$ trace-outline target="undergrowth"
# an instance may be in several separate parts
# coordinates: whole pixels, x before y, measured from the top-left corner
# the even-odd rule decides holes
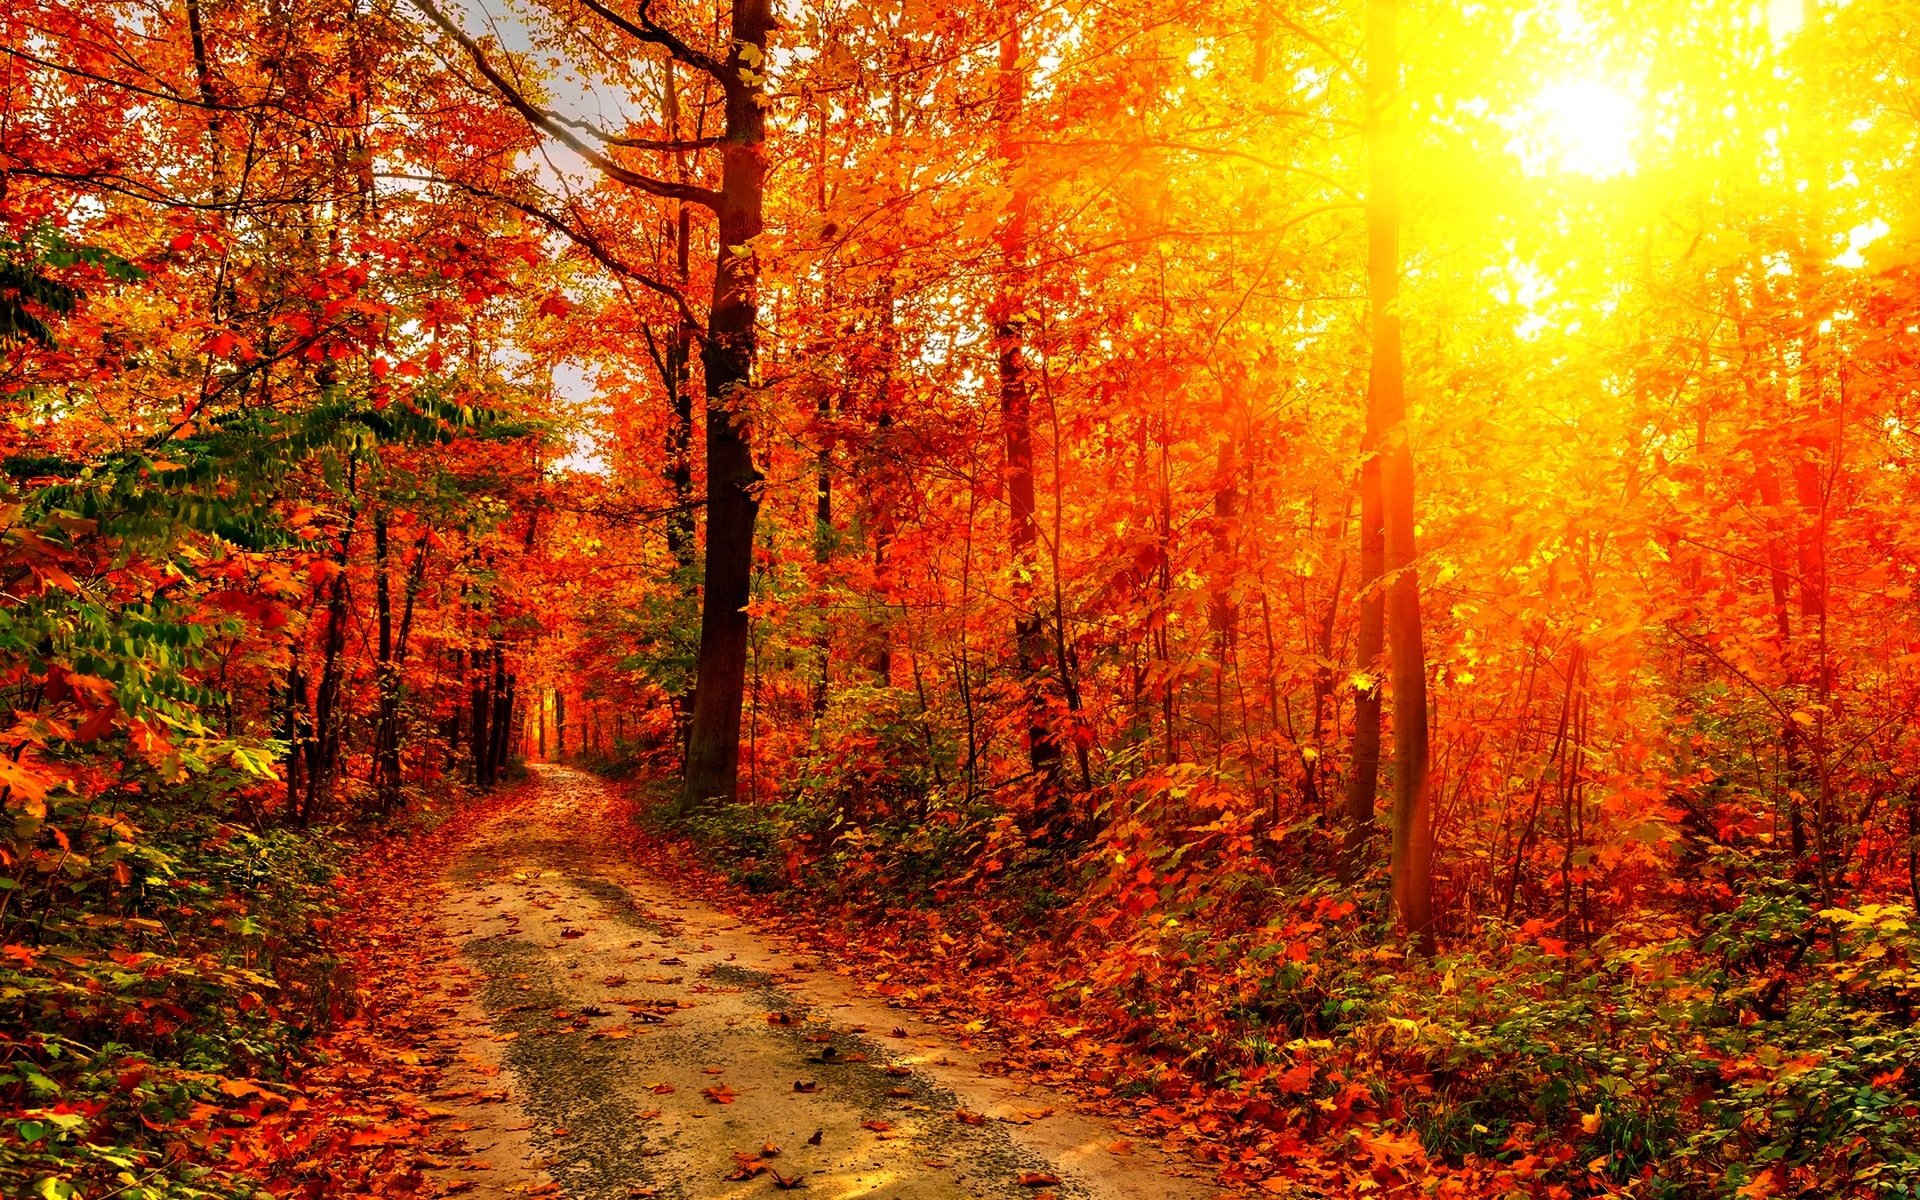
[[[1805,1196],[1920,1197],[1920,985],[1910,907],[1889,903],[1827,908],[1767,859],[1715,846],[1698,886],[1715,901],[1690,921],[1668,916],[1582,940],[1549,921],[1485,921],[1452,937],[1439,958],[1420,961],[1390,934],[1374,878],[1346,887],[1296,867],[1315,850],[1297,839],[1277,854],[1249,822],[1214,821],[1176,848],[1150,844],[1119,803],[1108,802],[1097,836],[1038,838],[1007,812],[950,802],[866,809],[867,820],[850,820],[844,800],[806,780],[783,800],[687,812],[664,786],[643,785],[642,819],[658,835],[688,840],[736,885],[863,922],[902,949],[935,931],[958,948],[923,967],[997,979],[1010,1003],[1043,994],[1059,1026],[1117,1037],[1135,1049],[1133,1074],[1110,1082],[1117,1095],[1173,1095],[1170,1078],[1201,1080],[1278,1146],[1335,1146],[1407,1169],[1408,1158],[1504,1181],[1499,1194],[1619,1195],[1650,1198]]]
[[[338,830],[296,831],[241,823],[244,796],[197,779],[180,786],[129,784],[89,802],[54,794],[44,818],[16,825],[0,882],[0,1169],[0,1194],[60,1200],[113,1196],[118,1200],[182,1200],[255,1194],[247,1171],[228,1166],[212,1132],[224,1104],[258,1093],[258,1082],[286,1081],[299,1067],[303,1050],[350,1001],[350,982],[320,939],[330,913],[329,894],[347,846]]]

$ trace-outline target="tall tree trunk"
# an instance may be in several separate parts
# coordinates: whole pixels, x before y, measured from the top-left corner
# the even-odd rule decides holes
[[[892,676],[891,624],[886,618],[890,550],[895,533],[892,457],[893,400],[898,352],[898,339],[893,281],[889,278],[882,283],[877,301],[878,338],[877,360],[872,367],[875,410],[873,422],[877,453],[870,455],[864,490],[871,536],[875,584],[881,598],[868,628],[869,648],[868,665],[880,687],[891,687]]]
[[[418,595],[423,583],[429,543],[424,531],[419,538],[406,575],[402,605],[397,631],[393,629],[387,570],[389,552],[386,517],[383,512],[376,517],[376,571],[379,626],[378,708],[373,773],[380,810],[388,814],[398,805],[402,780],[401,765],[403,674]]]
[[[1021,32],[1017,6],[1008,5],[999,45],[999,72],[995,111],[1001,154],[1013,194],[999,236],[1001,269],[989,314],[995,343],[1004,452],[1003,476],[1010,512],[1010,550],[1013,569],[1014,645],[1016,672],[1028,712],[1028,756],[1033,772],[1051,789],[1059,784],[1061,752],[1046,715],[1039,667],[1047,652],[1046,626],[1036,610],[1032,582],[1036,564],[1037,529],[1030,385],[1024,343],[1028,208],[1031,201],[1019,174],[1023,156],[1018,139],[1026,70],[1021,61]]]
[[[1368,0],[1366,85],[1369,180],[1367,206],[1369,307],[1373,331],[1369,386],[1369,421],[1380,437],[1380,492],[1384,528],[1387,620],[1394,698],[1394,771],[1391,874],[1394,909],[1423,952],[1432,953],[1435,937],[1431,884],[1432,837],[1429,786],[1429,719],[1414,528],[1414,469],[1405,418],[1404,372],[1399,314],[1399,67],[1396,44],[1398,0]]]
[[[491,716],[493,709],[491,693],[491,662],[476,648],[469,660],[471,720],[469,730],[469,741],[473,785],[482,789],[490,788],[493,782],[488,772],[491,746]]]
[[[315,692],[313,732],[308,742],[307,797],[303,818],[309,820],[320,813],[328,796],[340,753],[339,710],[348,613],[347,586],[351,547],[359,512],[357,503],[350,502],[335,562],[335,571],[329,583],[322,651],[322,668]],[[350,459],[347,480],[350,492],[355,488],[356,462]]]
[[[450,770],[455,766],[462,733],[463,714],[465,707],[464,691],[466,674],[466,657],[464,648],[455,648],[450,652],[453,660],[452,683],[455,694],[447,715],[442,724],[442,734],[445,745],[444,769]],[[439,702],[438,690],[436,686],[435,704]]]
[[[515,695],[516,677],[506,671],[504,651],[497,639],[492,648],[493,668],[493,686],[492,737],[489,750],[488,786],[496,784],[508,759]]]
[[[388,517],[384,508],[376,507],[373,522],[375,554],[374,573],[376,600],[376,674],[377,708],[375,743],[371,774],[381,813],[389,813],[397,796],[398,779],[388,780],[388,745],[395,732],[394,726],[398,707],[398,673],[394,663],[394,634],[389,571],[389,534]],[[397,760],[392,773],[397,777]]]
[[[815,449],[814,560],[817,567],[816,588],[825,586],[835,547],[832,453],[835,386],[820,386],[817,396],[814,427]],[[833,643],[833,621],[828,617],[819,621],[818,659],[812,697],[812,711],[816,726],[825,716],[829,705]],[[827,137],[826,105],[818,108],[818,151],[816,167],[816,205],[824,221],[829,206],[828,159],[830,149]],[[823,312],[832,313],[836,303],[831,272],[824,280],[819,304]],[[850,374],[858,362],[857,352],[849,352],[843,362],[843,370]]]
[[[819,569],[819,587],[826,583],[826,569],[831,562],[834,548],[833,495],[830,452],[828,448],[829,430],[832,417],[831,391],[823,387],[817,400],[816,419],[817,436],[821,439],[815,462],[814,561]],[[813,682],[812,711],[816,723],[825,717],[830,697],[832,642],[832,621],[821,620],[815,678]]]
[[[1238,429],[1230,430],[1218,449],[1211,542],[1212,558],[1208,588],[1208,618],[1215,659],[1213,678],[1213,718],[1215,737],[1215,763],[1219,762],[1230,739],[1226,689],[1228,673],[1237,653],[1238,624],[1236,538],[1241,499],[1239,486]]]
[[[1378,792],[1384,676],[1382,660],[1385,647],[1385,596],[1384,589],[1385,533],[1383,528],[1379,444],[1375,409],[1370,396],[1359,477],[1361,502],[1359,540],[1359,616],[1354,663],[1369,683],[1354,692],[1354,724],[1346,808],[1346,834],[1342,864],[1343,878],[1354,879],[1366,866],[1368,838],[1373,826]]]
[[[748,246],[762,231],[764,116],[760,80],[767,36],[773,24],[771,0],[733,0],[726,111],[715,274],[707,340],[703,348],[706,392],[707,540],[700,644],[682,802],[691,809],[736,799],[749,629],[748,614],[760,474],[754,463],[743,414],[735,414],[752,382],[756,343],[758,265]]]
[[[308,816],[304,801],[304,766],[310,755],[309,746],[311,727],[307,679],[300,662],[300,640],[304,640],[304,634],[296,642],[285,688],[286,710],[284,736],[287,743],[286,770],[286,800],[287,814],[298,826],[305,827]]]

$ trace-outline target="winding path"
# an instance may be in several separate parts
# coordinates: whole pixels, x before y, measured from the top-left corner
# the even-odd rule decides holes
[[[671,890],[621,859],[604,835],[610,792],[588,775],[544,765],[523,801],[480,826],[454,858],[440,902],[440,925],[459,952],[421,966],[450,1006],[429,1044],[444,1068],[433,1104],[467,1151],[433,1172],[450,1192],[476,1197],[558,1196],[576,1200],[743,1198],[794,1190],[815,1200],[947,1200],[1016,1197],[1086,1200],[1198,1200],[1214,1193],[1184,1167],[1104,1121],[1077,1113],[1072,1096],[996,1076],[986,1056],[798,952],[791,943]]]

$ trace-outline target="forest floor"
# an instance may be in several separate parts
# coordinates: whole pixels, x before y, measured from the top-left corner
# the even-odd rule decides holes
[[[1142,1135],[1077,1110],[1073,1096],[1015,1077],[966,1031],[939,1028],[865,990],[849,968],[818,960],[797,942],[681,894],[626,860],[615,792],[588,774],[543,765],[513,797],[456,831],[440,852],[418,861],[438,877],[389,879],[373,902],[395,910],[358,919],[404,927],[403,993],[380,996],[381,1026],[410,1032],[425,1069],[420,1099],[441,1138],[421,1164],[448,1192],[475,1197],[564,1196],[572,1200],[736,1197],[800,1188],[817,1200],[928,1200],[1052,1196],[1062,1200],[1195,1200],[1215,1193],[1198,1168],[1168,1157]]]

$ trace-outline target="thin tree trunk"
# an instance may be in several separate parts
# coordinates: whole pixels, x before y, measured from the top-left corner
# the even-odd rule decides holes
[[[372,781],[381,813],[390,813],[397,791],[397,778],[388,785],[388,742],[392,734],[398,703],[398,681],[394,663],[394,635],[389,568],[389,537],[388,516],[384,508],[376,506],[373,522],[375,554],[374,571],[377,633],[376,666],[377,715],[374,753],[371,768]]]
[[[491,744],[491,716],[493,709],[491,693],[491,663],[484,658],[482,652],[476,649],[470,657],[470,697],[471,717],[469,733],[472,780],[475,786],[483,790],[491,787],[493,782],[488,773]]]
[[[497,783],[508,759],[516,680],[515,676],[506,671],[504,651],[497,639],[493,647],[493,688],[492,737],[489,749],[488,787]]]
[[[1385,636],[1385,592],[1383,580],[1385,555],[1379,441],[1375,410],[1370,398],[1359,476],[1360,504],[1358,622],[1354,664],[1369,684],[1354,691],[1354,726],[1346,810],[1346,836],[1342,865],[1343,876],[1349,880],[1361,874],[1367,862],[1366,844],[1374,823],[1381,750]]]
[[[287,743],[286,770],[286,804],[288,816],[298,825],[304,827],[308,821],[304,799],[304,765],[310,756],[309,745],[311,728],[307,679],[300,663],[300,647],[296,644],[286,683],[286,714],[284,735]]]
[[[1024,340],[1028,210],[1030,199],[1019,176],[1023,155],[1018,142],[1018,126],[1024,103],[1025,69],[1021,62],[1021,33],[1017,9],[1009,5],[999,43],[999,72],[995,116],[1013,199],[998,237],[1002,264],[990,315],[996,351],[1004,456],[1003,476],[1010,512],[1010,552],[1014,571],[1010,591],[1015,612],[1014,643],[1016,672],[1027,709],[1029,763],[1036,776],[1050,789],[1058,788],[1061,752],[1048,720],[1039,666],[1046,653],[1046,627],[1035,607],[1033,585],[1038,534],[1034,477],[1030,387]]]
[[[452,683],[455,694],[442,728],[446,749],[445,769],[452,770],[457,760],[457,753],[461,741],[463,712],[466,706],[464,694],[466,677],[466,654],[464,648],[456,648],[451,651],[453,660]],[[435,700],[437,706],[439,697],[437,685]]]
[[[308,820],[322,811],[339,758],[340,741],[339,714],[343,655],[346,641],[348,564],[359,511],[357,505],[351,501],[335,561],[335,573],[330,581],[322,653],[322,669],[315,695],[313,733],[308,743],[307,796],[304,818]],[[349,460],[348,483],[350,494],[355,487],[356,462]]]
[[[1394,780],[1391,869],[1393,902],[1400,919],[1424,953],[1433,952],[1435,940],[1431,879],[1432,837],[1429,788],[1429,717],[1414,526],[1414,469],[1405,418],[1404,374],[1399,313],[1399,67],[1396,44],[1398,0],[1369,0],[1366,87],[1368,103],[1369,182],[1367,207],[1369,308],[1373,327],[1368,416],[1381,437],[1380,490],[1385,538],[1386,606],[1394,701]]]
[[[887,600],[890,549],[895,533],[892,457],[893,398],[899,350],[892,279],[882,281],[876,304],[877,328],[877,361],[872,365],[874,406],[874,449],[868,454],[864,492],[867,525],[871,529],[873,570],[878,597],[868,627],[868,666],[880,687],[891,687],[893,658]]]

